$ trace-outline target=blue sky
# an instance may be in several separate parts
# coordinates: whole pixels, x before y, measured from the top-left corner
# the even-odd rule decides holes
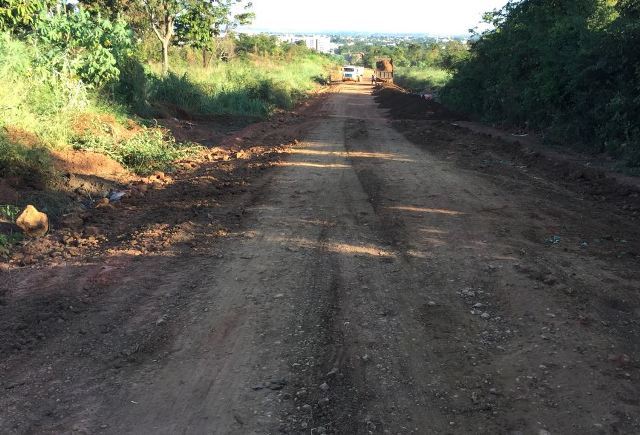
[[[292,0],[253,0],[253,10],[256,14],[256,19],[251,28],[280,32],[302,32],[341,31],[397,33],[426,33],[440,35],[466,34],[468,29],[475,27],[480,21],[483,13],[503,6],[507,0],[384,0],[369,1],[328,0],[316,1]]]

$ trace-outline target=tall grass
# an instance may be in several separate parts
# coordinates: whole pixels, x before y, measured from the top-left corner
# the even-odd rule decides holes
[[[395,69],[395,80],[398,85],[415,92],[427,91],[432,92],[437,91],[447,84],[453,75],[450,72],[444,69],[436,67],[399,67]]]
[[[0,102],[2,113],[0,120],[0,127],[5,128],[9,126],[33,133],[44,142],[53,146],[61,145],[67,142],[69,125],[67,121],[71,114],[79,110],[88,110],[92,104],[85,87],[79,81],[39,68],[35,60],[38,54],[35,48],[22,42],[11,39],[7,34],[0,34]]]
[[[321,83],[326,80],[327,72],[332,62],[326,58],[315,54],[309,54],[300,58],[285,60],[258,57],[254,57],[218,63],[206,68],[183,65],[174,68],[172,74],[162,78],[157,75],[152,85],[151,98],[155,103],[174,105],[187,112],[195,114],[224,114],[263,117],[267,116],[276,109],[291,109]],[[157,72],[160,66],[154,65],[152,69]]]

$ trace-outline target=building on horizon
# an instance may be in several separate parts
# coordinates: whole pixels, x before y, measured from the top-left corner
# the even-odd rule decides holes
[[[317,51],[321,53],[334,53],[339,46],[339,45],[331,42],[331,38],[326,36],[312,35],[314,36],[301,36],[289,34],[287,35],[281,35],[277,37],[280,41],[294,44],[302,41],[309,49]]]

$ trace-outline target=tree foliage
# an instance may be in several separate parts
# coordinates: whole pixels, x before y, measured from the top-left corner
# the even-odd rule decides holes
[[[239,25],[251,23],[255,15],[250,11],[251,3],[245,5],[244,12],[235,15],[233,7],[243,0],[201,0],[187,4],[184,13],[180,14],[176,22],[176,33],[178,45],[187,45],[202,51],[203,66],[207,66],[209,53],[216,54],[216,48],[220,48],[219,38],[233,30]],[[219,56],[227,55],[226,51],[219,51]]]
[[[120,72],[119,68],[131,54],[133,47],[132,34],[125,22],[118,20],[113,21],[96,16],[92,16],[86,12],[81,10],[76,12],[51,15],[44,18],[37,23],[34,36],[45,47],[49,48],[42,53],[43,58],[42,62],[57,70],[75,75],[86,84],[99,87],[118,79]]]
[[[46,12],[54,3],[50,0],[0,0],[0,31],[10,31],[16,33],[23,33],[32,30],[39,17]]]
[[[485,119],[529,127],[542,131],[546,137],[557,142],[583,144],[597,152],[607,151],[619,156],[625,155],[632,164],[640,164],[640,55],[637,48],[640,41],[639,2],[635,0],[524,0],[509,2],[504,8],[488,15],[487,19],[495,25],[495,29],[482,34],[472,47],[470,58],[460,64],[458,72],[443,92],[444,101],[461,110],[465,110]]]
[[[247,12],[233,15],[233,7],[238,4],[243,3],[244,0],[141,0],[141,5],[147,16],[147,20],[162,46],[163,60],[163,73],[167,73],[169,69],[169,59],[168,50],[176,34],[183,44],[187,44],[205,51],[211,49],[214,39],[223,31],[230,31],[236,24],[248,23],[253,17],[253,13]],[[251,7],[251,3],[247,3],[245,10]]]
[[[459,62],[467,58],[468,54],[468,48],[466,44],[458,40],[441,41],[430,40],[426,41],[405,41],[391,45],[381,42],[375,43],[362,42],[350,45],[343,45],[338,52],[345,57],[351,63],[372,67],[379,58],[385,57],[392,58],[395,66],[404,67],[436,67],[453,70]]]

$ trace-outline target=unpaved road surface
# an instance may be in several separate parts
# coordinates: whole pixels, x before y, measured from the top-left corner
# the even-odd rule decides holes
[[[1,315],[3,324],[0,399],[0,433],[210,434],[333,433],[504,434],[640,434],[640,285],[638,213],[579,191],[581,180],[568,181],[499,160],[489,161],[491,140],[443,121],[395,122],[375,101],[368,86],[340,85],[305,122],[304,134],[285,153],[247,161],[242,174],[212,175],[212,165],[166,189],[144,227],[173,235],[147,251],[113,245],[107,254],[88,260],[3,270]],[[399,131],[411,127],[412,143]],[[143,217],[131,212],[131,222]]]

